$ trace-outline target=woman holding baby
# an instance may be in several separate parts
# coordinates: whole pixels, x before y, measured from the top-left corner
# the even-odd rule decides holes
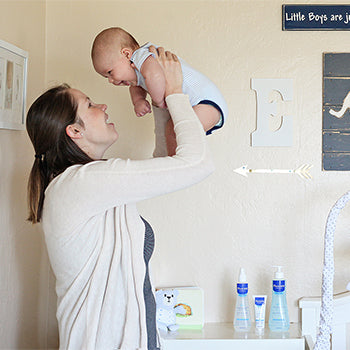
[[[81,91],[63,85],[50,89],[39,97],[30,107],[27,117],[27,130],[35,150],[35,158],[28,185],[29,209],[29,220],[34,223],[41,222],[44,231],[50,262],[56,278],[56,290],[58,298],[57,314],[61,349],[129,349],[154,350],[160,347],[156,327],[154,298],[148,270],[149,261],[154,247],[154,235],[150,224],[139,215],[136,205],[139,201],[182,189],[201,181],[212,172],[213,167],[208,155],[204,131],[190,104],[187,96],[182,93],[182,79],[181,70],[177,57],[169,52],[151,47],[152,51],[163,68],[166,79],[166,103],[175,127],[177,145],[176,154],[172,157],[167,156],[164,134],[167,120],[161,118],[163,110],[155,108],[156,120],[157,158],[142,160],[134,160],[115,158],[103,159],[104,152],[119,138],[115,125],[109,121],[106,105],[95,103]]]

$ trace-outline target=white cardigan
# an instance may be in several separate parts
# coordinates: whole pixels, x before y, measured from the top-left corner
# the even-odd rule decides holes
[[[208,156],[203,128],[190,105],[188,97],[182,94],[175,94],[167,97],[166,101],[175,126],[178,148],[175,156],[138,160],[110,159],[106,161],[96,161],[83,165],[71,166],[53,180],[46,189],[42,220],[49,257],[56,279],[56,290],[58,298],[57,315],[60,339],[60,349],[83,350],[92,349],[111,350],[115,349],[132,350],[147,350],[147,336],[143,287],[145,275],[145,264],[143,258],[145,227],[136,208],[136,202],[182,189],[201,181],[213,171],[213,166]],[[157,148],[156,155],[164,154],[164,127],[166,120],[158,117],[156,121]]]

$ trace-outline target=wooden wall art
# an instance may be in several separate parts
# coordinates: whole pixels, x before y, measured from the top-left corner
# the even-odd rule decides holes
[[[325,30],[350,30],[350,5],[316,5],[318,4],[310,5],[282,5],[282,30],[294,30],[298,31],[303,30],[312,30],[316,31]]]
[[[350,53],[325,53],[323,56],[323,126],[322,141],[323,170],[333,170],[346,171],[350,170],[350,114],[349,110],[350,104]]]

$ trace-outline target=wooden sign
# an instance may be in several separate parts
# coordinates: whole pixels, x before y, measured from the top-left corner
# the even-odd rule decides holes
[[[323,59],[323,134],[322,138],[323,160],[323,170],[350,170],[350,114],[349,110],[350,106],[350,53],[325,53]]]
[[[303,30],[350,30],[350,5],[282,5],[282,11],[283,15],[282,26],[282,30],[296,30],[294,31]]]

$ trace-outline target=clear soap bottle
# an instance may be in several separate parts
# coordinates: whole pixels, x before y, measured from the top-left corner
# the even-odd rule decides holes
[[[251,326],[251,322],[249,305],[248,296],[248,285],[246,276],[244,268],[240,269],[238,284],[237,282],[237,298],[235,311],[234,322],[234,327],[236,331],[244,332],[249,330]]]
[[[283,272],[281,266],[275,266],[277,270],[274,275],[274,278],[272,284],[273,289],[272,292],[272,297],[270,313],[269,318],[269,327],[271,331],[278,332],[284,332],[289,330],[289,316],[287,303],[286,296],[286,285]]]

